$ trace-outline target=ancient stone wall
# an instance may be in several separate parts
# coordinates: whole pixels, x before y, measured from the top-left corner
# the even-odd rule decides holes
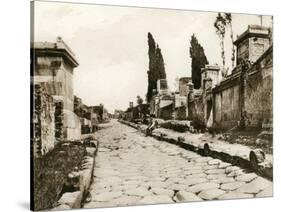
[[[63,111],[63,124],[64,128],[63,130],[64,134],[64,138],[67,140],[76,140],[80,138],[81,138],[81,125],[80,118],[73,112],[69,110],[65,109]]]
[[[240,89],[240,83],[236,84],[234,84],[231,86],[227,88],[214,93],[214,126],[226,129],[229,129],[237,125],[237,124],[240,119],[240,93],[239,95]]]
[[[238,125],[241,120],[242,109],[245,117],[245,126],[259,128],[264,124],[272,124],[272,114],[273,78],[272,74],[273,70],[272,59],[272,47],[255,63],[247,70],[243,80],[245,84],[244,92],[242,93],[241,73],[240,72],[230,77],[213,90],[214,101],[214,126],[226,129],[229,129]]]
[[[264,124],[272,123],[272,113],[273,91],[273,78],[272,74],[273,70],[272,59],[272,53],[270,53],[257,64],[252,68],[250,73],[248,74],[246,88],[246,92],[245,109],[247,117],[248,125],[251,126],[256,126],[260,127]]]
[[[199,121],[203,123],[205,122],[204,119],[204,107],[203,100],[202,96],[198,97],[195,98],[191,97],[190,97],[188,105],[188,118],[191,120],[195,120]]]
[[[68,64],[62,57],[57,57],[46,55],[42,56],[36,56],[36,64],[34,74],[34,82],[42,84],[46,89],[46,93],[52,96],[55,102],[61,102],[57,104],[58,107],[56,113],[58,114],[56,123],[56,139],[60,140],[64,139],[71,140],[80,138],[81,134],[81,126],[79,118],[74,112],[73,78],[73,67]]]
[[[34,99],[33,122],[33,127],[34,131],[33,136],[33,149],[35,157],[39,157],[45,154],[54,148],[55,142],[55,105],[52,97],[46,93],[42,87],[37,83],[34,87]]]
[[[62,141],[64,139],[63,130],[63,101],[59,101],[55,102],[55,137],[57,141]]]

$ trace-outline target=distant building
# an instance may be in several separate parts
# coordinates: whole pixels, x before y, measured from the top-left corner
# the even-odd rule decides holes
[[[192,78],[190,77],[183,77],[179,79],[179,95],[182,96],[187,96],[187,91],[188,83],[192,81]]]
[[[175,98],[174,101],[174,119],[180,120],[184,120],[187,119],[187,98],[186,94],[184,97],[184,95],[180,95],[180,92],[179,94],[175,94],[174,97]],[[184,89],[186,90],[186,88]],[[188,91],[184,91],[186,92]]]
[[[123,117],[124,113],[124,111],[115,109],[114,111],[114,115],[112,116],[116,119],[119,119]]]
[[[157,81],[157,91],[159,95],[167,95],[169,91],[168,88],[168,84],[166,79],[160,79],[158,80]]]

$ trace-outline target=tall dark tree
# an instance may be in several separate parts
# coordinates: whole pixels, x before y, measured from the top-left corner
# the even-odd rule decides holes
[[[148,88],[146,98],[148,103],[150,101],[153,95],[153,90],[156,89],[157,89],[157,80],[162,79],[166,79],[166,76],[164,64],[164,60],[162,55],[161,50],[158,45],[155,41],[151,33],[149,31],[148,36],[148,50],[149,62],[148,79]]]
[[[190,56],[192,60],[191,62],[192,74],[192,80],[195,89],[199,89],[201,86],[201,68],[204,68],[207,63],[208,65],[208,61],[206,55],[205,57],[204,49],[199,43],[195,35],[194,34],[191,36],[190,47]]]

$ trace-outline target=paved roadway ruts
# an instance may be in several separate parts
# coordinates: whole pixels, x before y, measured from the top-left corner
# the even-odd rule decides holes
[[[221,199],[244,198],[272,196],[272,182],[258,176],[254,173],[249,172],[238,167],[209,157],[203,157],[193,152],[185,150],[177,146],[156,140],[150,137],[145,137],[140,132],[113,120],[106,127],[95,134],[100,143],[96,160],[96,166],[94,170],[94,179],[90,189],[91,201],[85,203],[83,208],[106,207],[150,204],[182,202]]]

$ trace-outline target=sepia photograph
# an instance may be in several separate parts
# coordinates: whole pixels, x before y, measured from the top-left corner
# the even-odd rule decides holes
[[[32,211],[101,208],[194,202],[203,201],[273,197],[273,16],[266,14],[255,14],[235,13],[224,11],[198,11],[182,9],[175,9],[42,1],[30,2],[31,19],[30,61],[31,131],[30,143],[31,155],[31,192],[30,199]]]

